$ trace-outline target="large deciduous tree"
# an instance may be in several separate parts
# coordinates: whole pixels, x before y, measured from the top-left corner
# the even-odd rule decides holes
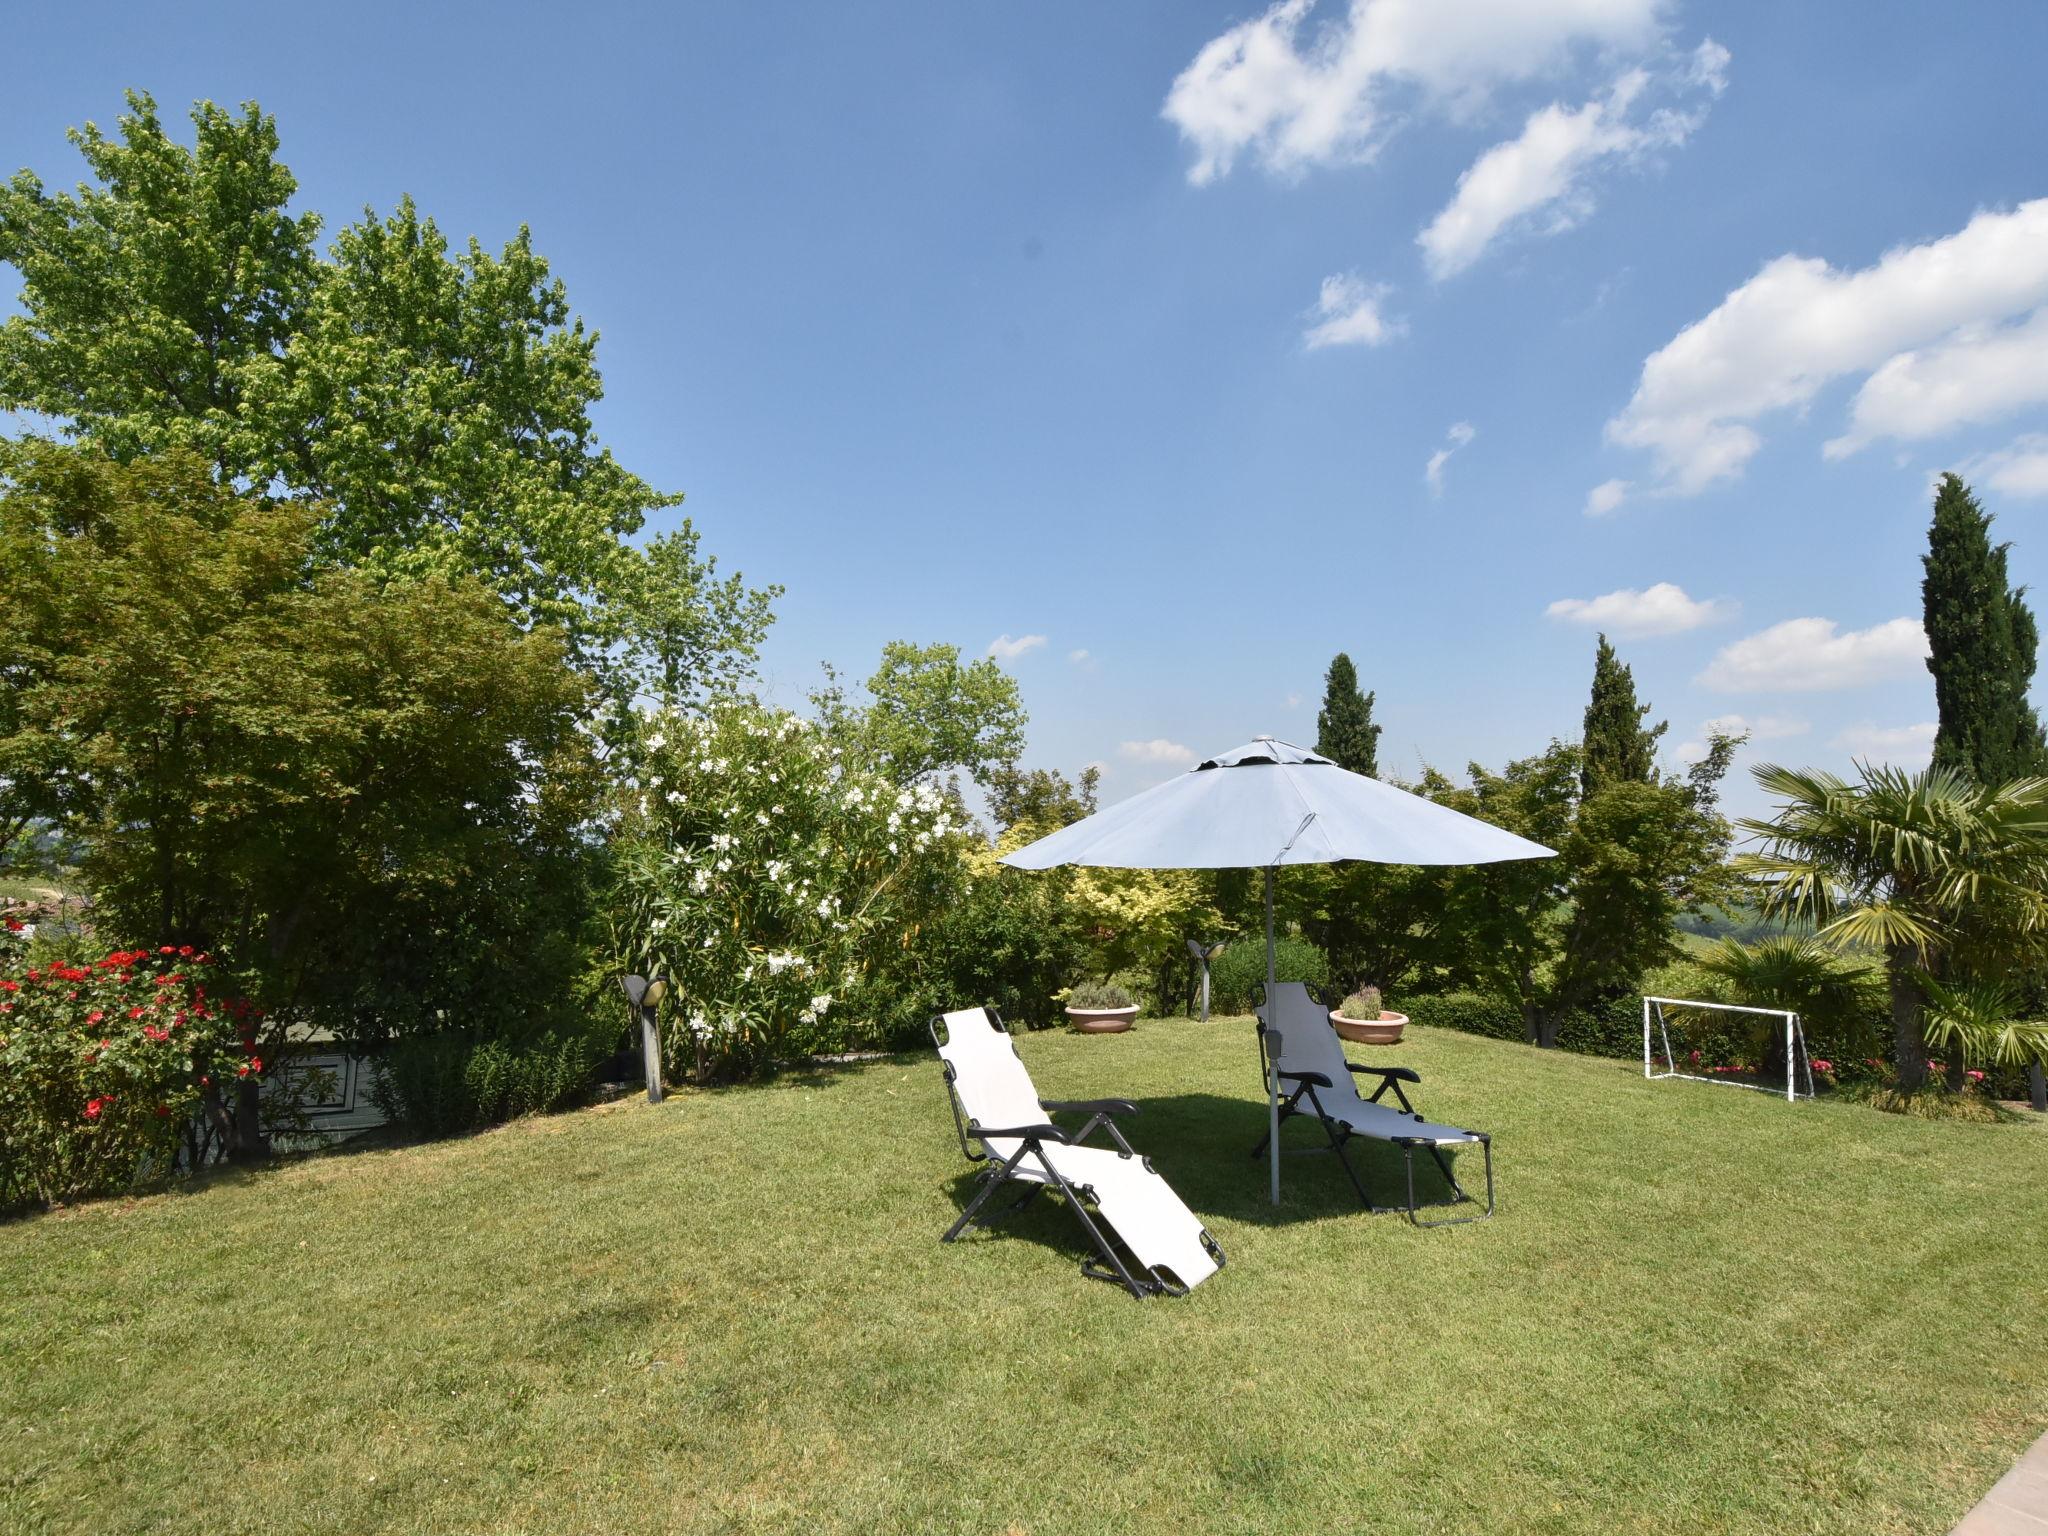
[[[1349,770],[1369,777],[1377,775],[1377,744],[1382,728],[1373,721],[1374,694],[1361,692],[1356,668],[1346,652],[1335,655],[1326,673],[1324,698],[1318,717],[1317,752]]]
[[[958,646],[942,643],[919,647],[903,640],[885,644],[878,669],[864,683],[865,701],[849,699],[836,674],[828,666],[826,684],[811,695],[825,730],[905,784],[960,771],[987,788],[999,773],[1012,768],[1023,748],[1026,719],[1016,683],[991,657],[963,662]]]
[[[583,836],[597,794],[586,722],[590,692],[551,625],[522,630],[481,583],[438,577],[384,584],[313,559],[316,509],[235,492],[188,452],[155,453],[123,466],[97,453],[29,441],[0,452],[0,666],[10,703],[0,723],[0,815],[49,821],[83,836],[99,926],[121,938],[225,950],[282,1014],[312,1014],[346,1033],[392,1033],[446,1026],[522,1028],[570,998],[587,860]]]
[[[2038,648],[2038,629],[2021,590],[2009,586],[2006,545],[1990,542],[1991,520],[1961,477],[1948,472],[1937,486],[1922,588],[1924,621],[1930,647],[1927,666],[1934,679],[1938,721],[1933,761],[1935,767],[1963,771],[1985,785],[2042,772],[2048,761],[2042,724],[2028,699]]]
[[[1557,857],[1453,869],[1440,875],[1447,967],[1520,1006],[1531,1041],[1548,1048],[1571,1012],[1606,997],[1634,991],[1646,971],[1679,955],[1675,919],[1731,895],[1725,862],[1730,829],[1715,807],[1715,792],[1732,759],[1738,739],[1716,735],[1703,759],[1684,775],[1610,781],[1584,792],[1582,751],[1562,742],[1493,774],[1473,764],[1470,788],[1460,788],[1433,774],[1425,787],[1442,802],[1553,848]]]
[[[27,171],[0,190],[0,259],[21,273],[20,313],[0,328],[0,408],[36,413],[121,461],[176,448],[198,453],[222,482],[316,507],[316,552],[379,582],[431,574],[479,579],[525,623],[555,626],[576,660],[621,706],[643,693],[676,698],[723,688],[745,674],[766,625],[770,596],[718,575],[691,525],[638,545],[649,514],[680,502],[623,468],[597,440],[590,410],[601,394],[595,343],[524,229],[495,256],[473,240],[458,254],[407,198],[388,219],[369,213],[318,252],[319,217],[289,211],[297,183],[279,159],[276,124],[252,104],[233,114],[205,102],[194,109],[195,146],[170,138],[150,97],[133,93],[114,137],[90,125],[72,135],[95,179],[72,193],[50,193]]]

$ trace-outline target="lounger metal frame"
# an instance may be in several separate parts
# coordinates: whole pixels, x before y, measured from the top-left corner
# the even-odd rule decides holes
[[[1419,1218],[1418,1210],[1476,1202],[1457,1179],[1441,1143],[1430,1137],[1381,1136],[1357,1130],[1325,1113],[1316,1089],[1333,1089],[1333,1081],[1324,1073],[1279,1071],[1277,1061],[1281,1033],[1270,1030],[1262,1019],[1257,1026],[1263,1072],[1276,1073],[1281,1084],[1297,1084],[1280,1105],[1279,1118],[1283,1126],[1291,1116],[1314,1117],[1328,1137],[1329,1146],[1283,1149],[1288,1152],[1335,1153],[1363,1206],[1373,1214],[1402,1211],[1414,1226],[1428,1228],[1465,1224],[1490,1218],[1496,1210],[1490,1134],[1459,1128],[1483,1149],[1487,1199],[1482,1213],[1431,1220]],[[1375,1205],[1344,1149],[1353,1136],[1386,1141],[1403,1152],[1407,1199],[1405,1207]],[[1419,1122],[1426,1118],[1414,1109],[1401,1084],[1420,1084],[1420,1075],[1409,1067],[1374,1067],[1346,1061],[1353,1075],[1380,1077],[1380,1085],[1364,1102],[1378,1104],[1390,1089],[1404,1112]],[[1419,1206],[1416,1198],[1414,1158],[1417,1149],[1427,1150],[1454,1192],[1452,1200],[1429,1207]],[[1250,1155],[1255,1160],[1266,1153],[1270,1134],[1262,1136]],[[1304,1096],[1309,1100],[1310,1111],[1299,1107]]]
[[[984,1163],[977,1192],[939,1241],[953,1243],[971,1224],[989,1230],[1029,1206],[1046,1187],[1061,1193],[1100,1257],[1083,1257],[1079,1269],[1088,1277],[1120,1284],[1138,1299],[1157,1294],[1185,1296],[1190,1288],[1163,1272],[1124,1255],[1089,1212],[1097,1197],[1091,1185],[1067,1180],[1043,1152],[1044,1142],[1078,1146],[1099,1129],[1108,1133],[1120,1158],[1137,1158],[1148,1171],[1156,1173],[1149,1160],[1134,1152],[1115,1123],[1115,1116],[1139,1114],[1138,1106],[1126,1100],[1039,1101],[1047,1113],[1082,1113],[1090,1116],[1077,1134],[1050,1123],[1006,1128],[985,1128],[963,1112],[955,1085],[955,1067],[940,1059],[961,1150],[971,1162]],[[1014,1177],[1027,1184],[1024,1194],[989,1217],[976,1218],[996,1190]],[[989,1139],[1020,1141],[1015,1153],[999,1161],[986,1149]],[[1224,1253],[1205,1230],[1199,1239],[1220,1269],[1225,1263]],[[1044,1182],[1021,1177],[1016,1171],[1028,1155],[1045,1177]],[[943,1016],[933,1016],[929,1026],[935,1045],[942,1044]],[[1007,1031],[997,1010],[991,1005],[984,1010],[994,1028]]]

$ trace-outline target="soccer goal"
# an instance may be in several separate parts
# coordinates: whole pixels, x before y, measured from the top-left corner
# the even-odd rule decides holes
[[[1814,1096],[1812,1072],[1800,1019],[1796,1012],[1646,995],[1643,1001],[1643,1065],[1647,1079],[1671,1078],[1736,1086],[1784,1096],[1789,1102]]]

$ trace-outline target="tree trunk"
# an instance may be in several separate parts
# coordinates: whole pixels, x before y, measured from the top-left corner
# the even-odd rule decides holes
[[[238,1082],[233,1118],[233,1140],[230,1146],[230,1159],[237,1162],[252,1162],[267,1159],[271,1149],[261,1127],[258,1081],[252,1078]]]
[[[1887,967],[1890,1007],[1894,1033],[1894,1062],[1899,1088],[1907,1093],[1916,1091],[1925,1085],[1927,1062],[1924,1029],[1925,996],[1915,974],[1916,952],[1901,946],[1887,952]]]

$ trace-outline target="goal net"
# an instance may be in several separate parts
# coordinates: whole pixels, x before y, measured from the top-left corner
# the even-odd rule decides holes
[[[1789,1101],[1814,1097],[1812,1071],[1800,1019],[1796,1012],[1646,995],[1643,1001],[1643,1060],[1646,1079],[1672,1078],[1737,1086],[1781,1095]]]

